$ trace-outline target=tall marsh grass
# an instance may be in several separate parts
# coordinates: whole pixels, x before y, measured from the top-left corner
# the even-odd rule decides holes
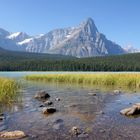
[[[55,74],[37,75],[30,75],[26,76],[27,81],[28,80],[37,81],[56,82],[71,83],[87,84],[94,85],[114,86],[124,86],[136,88],[140,88],[140,74],[129,73],[125,74],[121,74],[117,73],[113,74],[106,73],[90,74],[77,74],[71,73],[69,74]]]
[[[15,80],[4,78],[0,78],[0,105],[1,105],[5,103],[9,104],[13,102],[17,96],[17,91],[19,88],[18,84],[15,82]]]

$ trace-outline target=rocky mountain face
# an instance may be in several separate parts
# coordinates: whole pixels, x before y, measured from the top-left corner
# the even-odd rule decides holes
[[[58,53],[80,57],[98,56],[105,55],[115,54],[119,54],[124,53],[124,50],[118,45],[106,39],[106,38],[103,34],[99,33],[92,19],[88,19],[88,20],[84,22],[78,27],[68,34],[64,40],[55,46],[56,47],[49,50],[52,53]]]
[[[115,43],[107,39],[106,38],[103,34],[99,32],[95,25],[93,20],[89,17],[86,21],[82,22],[79,26],[66,28],[62,29],[57,29],[49,32],[45,34],[41,34],[37,36],[32,37],[26,34],[27,33],[20,32],[11,34],[8,32],[0,29],[0,36],[1,38],[1,34],[3,34],[3,38],[2,39],[0,38],[0,46],[10,50],[17,50],[30,52],[45,53],[58,54],[69,55],[79,57],[101,56],[107,55],[120,54],[126,53],[125,52],[125,50]]]

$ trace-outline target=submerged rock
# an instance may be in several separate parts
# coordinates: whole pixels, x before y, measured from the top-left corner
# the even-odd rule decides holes
[[[34,98],[39,99],[46,99],[50,97],[50,95],[45,91],[39,91],[34,97]]]
[[[46,106],[42,104],[40,105],[38,106],[40,107],[44,107]]]
[[[0,116],[4,116],[4,114],[2,113],[0,113]]]
[[[127,116],[129,116],[133,115],[131,116],[136,115],[140,115],[140,103],[137,103],[132,106],[133,107],[126,108],[120,111],[120,113]]]
[[[96,96],[98,94],[94,93],[87,93],[92,96]]]
[[[2,112],[0,115],[0,121],[4,120],[5,118],[4,114]]]
[[[43,114],[50,114],[56,112],[56,108],[52,107],[44,107],[42,110]]]
[[[0,121],[4,120],[6,118],[4,116],[0,116]]]
[[[51,101],[45,101],[44,104],[47,105],[52,105],[54,103]]]
[[[15,130],[17,131],[6,131],[0,132],[0,138],[4,138],[7,139],[5,138],[9,139],[13,139],[22,138],[26,136],[24,132],[23,131],[19,131]]]
[[[104,114],[106,113],[104,112],[102,110],[96,113],[97,115]]]
[[[122,92],[119,90],[116,90],[112,91],[116,94],[118,94]]]
[[[60,101],[60,98],[57,98],[54,100],[59,101]]]
[[[102,129],[98,132],[102,133],[105,133],[105,130]]]
[[[75,135],[80,135],[81,133],[81,131],[78,127],[74,126],[73,128],[72,126],[71,133]]]

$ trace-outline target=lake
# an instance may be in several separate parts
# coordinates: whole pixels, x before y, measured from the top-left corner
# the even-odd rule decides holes
[[[34,74],[55,73],[57,72],[0,72],[0,77],[14,78],[23,86],[20,92],[21,96],[21,101],[16,102],[10,106],[3,107],[3,112],[6,116],[6,119],[4,121],[0,121],[0,131],[8,130],[10,131],[17,130],[21,130],[25,132],[28,136],[22,140],[57,140],[61,139],[65,140],[86,140],[84,139],[91,140],[136,140],[140,139],[140,117],[127,117],[120,114],[120,110],[130,106],[135,103],[140,102],[140,92],[134,89],[126,90],[121,88],[122,93],[118,94],[114,94],[113,92],[116,88],[112,87],[108,88],[105,88],[93,86],[88,86],[72,84],[63,84],[53,83],[37,82],[27,81],[22,77],[30,74]],[[49,100],[53,102],[52,106],[56,107],[56,113],[49,115],[44,115],[42,112],[42,107],[39,106],[44,102],[34,99],[34,95],[40,90],[44,90],[48,92],[50,96],[51,96]],[[82,133],[77,136],[72,134],[71,130],[74,126],[78,127]],[[60,101],[56,101],[55,98],[60,98]],[[95,93],[96,95],[94,96],[88,93]],[[62,71],[58,73],[63,73]]]

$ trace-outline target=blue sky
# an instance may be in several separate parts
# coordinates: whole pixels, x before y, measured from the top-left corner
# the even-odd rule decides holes
[[[0,27],[12,32],[21,31],[27,32],[29,34],[34,35],[47,32],[51,30],[56,28],[67,27],[77,25],[88,17],[92,17],[99,31],[105,34],[107,38],[118,43],[124,47],[126,44],[131,44],[135,47],[140,47],[140,0],[0,0]]]

